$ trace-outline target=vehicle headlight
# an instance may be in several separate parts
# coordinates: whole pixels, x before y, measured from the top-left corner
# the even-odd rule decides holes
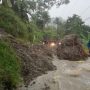
[[[57,45],[53,42],[51,43],[50,44],[51,47],[53,47]]]

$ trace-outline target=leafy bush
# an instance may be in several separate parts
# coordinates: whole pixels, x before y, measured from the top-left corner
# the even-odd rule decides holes
[[[28,37],[29,41],[31,41],[32,43],[36,43],[42,41],[43,35],[43,31],[38,29],[38,27],[32,22],[28,24],[29,35],[29,39]]]
[[[41,40],[42,38],[42,30],[41,32],[38,28],[33,22],[29,23],[30,22],[25,23],[24,21],[20,19],[20,16],[19,18],[17,14],[16,16],[16,14],[12,9],[3,7],[2,5],[0,8],[0,28],[6,29],[5,30],[5,31],[16,37],[22,38],[28,40],[32,42],[37,42]]]
[[[17,57],[16,56],[15,52],[14,52],[10,46],[8,46],[8,44],[1,40],[0,41],[0,90],[1,90],[1,86],[8,87],[10,88],[17,85],[19,83],[20,77],[20,64]]]
[[[28,32],[27,28],[26,23],[23,22],[15,13],[12,9],[3,7],[1,5],[0,10],[0,28],[4,28],[6,31],[7,32],[11,34],[16,37],[18,37],[27,38],[28,36]]]

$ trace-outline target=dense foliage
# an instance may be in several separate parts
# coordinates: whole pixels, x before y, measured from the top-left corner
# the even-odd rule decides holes
[[[57,34],[59,39],[63,38],[65,35],[72,34],[77,34],[83,41],[85,45],[88,41],[90,37],[90,26],[85,24],[85,23],[81,18],[81,17],[77,15],[73,15],[73,16],[68,18],[66,21],[60,18],[56,18],[54,21],[54,22],[57,26],[56,31],[57,29]]]

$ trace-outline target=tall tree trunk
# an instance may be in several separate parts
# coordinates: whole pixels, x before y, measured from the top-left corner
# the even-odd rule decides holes
[[[7,0],[2,0],[2,5],[6,7],[7,5],[8,7],[7,3]]]
[[[2,0],[2,5],[6,7],[12,7],[11,1],[9,0]]]

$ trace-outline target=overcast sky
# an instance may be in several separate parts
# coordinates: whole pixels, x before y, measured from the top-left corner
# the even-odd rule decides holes
[[[62,17],[63,19],[67,19],[68,17],[74,15],[72,14],[76,14],[80,16],[81,16],[81,18],[87,23],[85,24],[89,24],[90,26],[90,0],[70,0],[70,3],[67,5],[63,5],[58,8],[54,7],[52,7],[52,8],[49,12],[50,16],[53,17]]]

